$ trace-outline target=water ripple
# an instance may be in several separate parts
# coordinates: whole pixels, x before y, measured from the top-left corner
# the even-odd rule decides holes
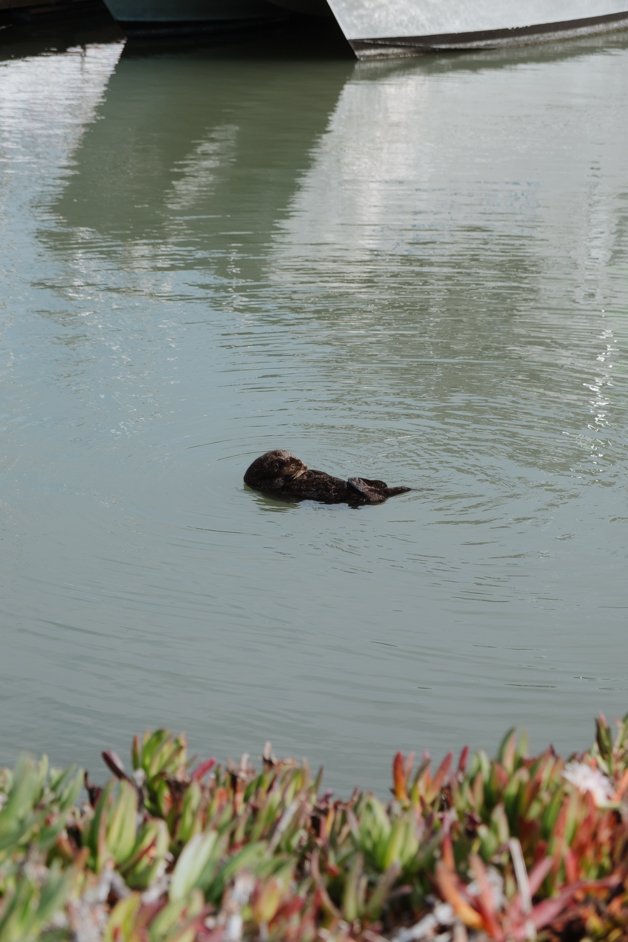
[[[594,712],[623,710],[626,598],[626,312],[628,275],[625,106],[628,46],[619,42],[501,59],[439,59],[368,69],[342,59],[264,61],[216,58],[201,51],[135,58],[116,43],[0,62],[0,161],[8,180],[0,201],[5,297],[0,310],[0,405],[4,435],[0,518],[5,636],[1,689],[13,706],[3,719],[4,759],[22,744],[54,749],[56,759],[86,761],[107,744],[122,750],[133,730],[162,723],[191,730],[195,748],[220,754],[259,749],[264,741],[336,767],[335,784],[385,783],[387,759],[396,748],[452,748],[496,742],[508,724],[527,725],[538,742],[583,746]],[[282,503],[245,489],[241,475],[253,457],[271,447],[289,447],[317,468],[409,485],[414,491],[374,509]]]

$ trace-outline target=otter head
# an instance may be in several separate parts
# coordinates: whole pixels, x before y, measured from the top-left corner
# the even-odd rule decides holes
[[[269,488],[276,489],[283,487],[288,482],[304,474],[307,470],[307,466],[297,457],[285,450],[280,449],[267,452],[255,460],[249,467],[244,476],[244,482],[251,487],[261,489]]]

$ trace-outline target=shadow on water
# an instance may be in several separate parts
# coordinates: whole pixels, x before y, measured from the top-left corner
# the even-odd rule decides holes
[[[282,61],[288,59],[301,61],[344,58],[353,61],[353,54],[334,19],[292,15],[283,20],[224,32],[168,35],[129,35],[125,55],[149,57],[162,54],[185,54],[204,51],[217,59],[229,58],[239,60],[246,58],[252,61]]]
[[[0,61],[63,52],[75,46],[85,46],[91,43],[105,43],[119,41],[123,35],[100,1],[84,2],[47,12],[19,9],[0,12]]]
[[[235,234],[243,249],[257,233],[269,233],[291,198],[300,175],[308,168],[310,150],[324,129],[346,77],[352,73],[353,61],[325,47],[308,57],[293,49],[287,53],[276,35],[271,46],[244,50],[242,45],[215,48],[200,44],[175,52],[128,44],[115,69],[93,123],[87,127],[72,162],[72,172],[59,199],[51,207],[66,231],[46,230],[45,242],[67,247],[68,229],[80,234],[82,249],[117,254],[141,243],[164,255],[163,265],[189,265],[191,250],[198,265],[220,263],[212,251],[214,241],[224,264],[233,267],[233,255],[224,250],[226,230]]]
[[[153,59],[164,57],[207,57],[219,62],[224,60],[247,61],[251,63],[297,61],[302,63],[314,60],[330,62],[341,60],[353,62],[353,54],[335,23],[310,17],[294,17],[288,21],[215,34],[201,33],[179,36],[127,37],[111,17],[102,3],[87,1],[76,6],[48,14],[19,10],[0,14],[0,62],[61,53],[95,44],[124,42],[124,59],[136,58]]]

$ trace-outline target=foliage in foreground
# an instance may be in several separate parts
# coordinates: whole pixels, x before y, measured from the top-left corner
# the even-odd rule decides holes
[[[564,760],[551,749],[528,758],[524,740],[509,733],[492,761],[481,751],[471,757],[465,748],[456,763],[450,753],[434,772],[427,758],[414,769],[412,756],[394,757],[392,799],[387,805],[371,793],[356,790],[347,801],[320,791],[320,774],[313,778],[307,765],[274,759],[266,748],[259,772],[244,759],[238,767],[188,761],[186,739],[159,729],[134,740],[130,772],[113,752],[102,753],[112,778],[100,789],[78,770],[51,770],[46,760],[21,759],[13,771],[0,770],[0,942],[203,942],[343,940],[410,942],[437,938],[440,942],[546,940],[627,942],[628,936],[628,715],[613,733],[603,716],[598,720],[596,742],[588,752]],[[89,800],[77,805],[84,783]]]

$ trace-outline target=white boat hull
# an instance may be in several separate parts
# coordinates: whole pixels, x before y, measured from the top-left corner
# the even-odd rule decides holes
[[[628,0],[327,0],[345,36],[359,58],[410,55],[426,50],[479,48],[526,43],[628,27]]]

